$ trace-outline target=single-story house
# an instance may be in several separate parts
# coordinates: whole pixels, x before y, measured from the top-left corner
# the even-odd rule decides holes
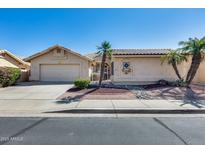
[[[0,67],[8,67],[19,68],[21,71],[21,76],[19,80],[22,81],[28,81],[29,79],[30,63],[28,63],[24,61],[20,58],[16,56],[10,52],[6,50],[0,50]]]
[[[161,56],[164,55],[169,52],[169,49],[114,49],[113,52],[113,74],[111,78],[113,83],[120,84],[136,84],[152,83],[162,79],[170,81],[173,81],[177,79],[177,77],[171,65],[168,65],[165,61],[162,65],[161,58]],[[205,66],[205,60],[203,60],[195,77],[193,81],[194,82],[205,83],[205,72],[204,74]],[[191,57],[190,57],[187,62],[183,62],[182,64],[178,65],[179,72],[181,73],[182,77],[185,77],[191,63]]]
[[[66,81],[71,82],[75,80],[76,79],[90,79],[91,73],[92,73],[91,66],[92,59],[88,57],[82,55],[67,48],[57,45],[55,45],[43,51],[37,53],[25,59],[24,60],[31,63],[31,73],[30,80],[45,81]]]
[[[162,79],[172,81],[178,79],[171,65],[168,65],[165,61],[162,65],[161,56],[167,54],[169,51],[169,49],[113,49],[112,62],[107,62],[105,73],[108,76],[103,79],[111,79],[112,82],[116,84],[140,84],[153,83],[157,81]],[[93,78],[92,74],[98,74],[98,78],[100,71],[101,57],[96,57],[96,54],[94,53],[84,56],[67,48],[57,45],[56,45],[45,50],[31,56],[24,60],[31,63],[31,73],[30,80],[45,81],[73,81],[76,79],[92,79]],[[194,82],[205,83],[205,75],[203,72],[205,69],[205,59],[201,64],[199,69],[195,77]],[[188,62],[184,62],[178,66],[179,71],[183,77],[185,77],[191,62],[190,58]]]

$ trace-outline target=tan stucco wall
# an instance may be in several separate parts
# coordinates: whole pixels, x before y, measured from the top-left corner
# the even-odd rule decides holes
[[[0,56],[0,67],[10,67],[17,68],[19,67],[15,65],[4,58]]]
[[[56,53],[53,51],[51,51],[45,54],[35,58],[31,60],[31,73],[30,80],[40,80],[40,65],[43,64],[79,64],[80,66],[80,78],[87,79],[89,79],[89,72],[90,62],[87,60],[75,55],[71,53],[65,52],[63,56],[61,57],[56,57],[54,54]]]
[[[164,79],[169,81],[173,81],[177,79],[177,77],[171,65],[168,65],[165,61],[162,65],[161,62],[160,56],[140,56],[136,57],[113,57],[114,65],[114,74],[111,78],[113,82],[120,83],[134,83],[132,82],[141,83],[150,83],[155,82],[161,79]],[[182,77],[185,77],[188,70],[190,66],[190,60],[187,62],[185,62],[177,66]],[[204,75],[202,75],[202,70],[205,66],[204,62],[200,68],[200,70],[197,74],[193,82],[197,82],[202,81],[205,83],[204,79]],[[132,71],[130,73],[126,74],[122,71],[122,62],[130,62],[131,68]]]
[[[205,57],[204,59],[201,63],[198,71],[198,82],[203,83],[205,83]]]

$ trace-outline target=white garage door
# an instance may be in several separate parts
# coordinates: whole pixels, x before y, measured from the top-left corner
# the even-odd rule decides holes
[[[80,66],[78,65],[53,65],[48,64],[44,65],[41,65],[40,68],[40,80],[43,81],[74,81],[74,80],[79,78],[80,76]]]

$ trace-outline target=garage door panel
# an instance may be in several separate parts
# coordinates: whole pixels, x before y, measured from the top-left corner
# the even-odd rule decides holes
[[[73,81],[78,78],[80,77],[80,66],[78,65],[74,65],[68,64],[70,65],[41,65],[40,68],[40,80],[43,81]]]

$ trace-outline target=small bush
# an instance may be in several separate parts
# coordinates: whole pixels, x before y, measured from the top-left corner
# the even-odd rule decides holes
[[[171,86],[182,87],[186,87],[187,85],[187,83],[185,81],[181,80],[177,80],[175,81],[170,83]]]
[[[168,81],[164,80],[160,80],[156,83],[162,86],[164,86],[168,85]]]
[[[74,84],[75,86],[81,89],[87,88],[89,86],[90,82],[90,80],[80,79],[76,80],[75,79]]]
[[[21,73],[20,69],[16,68],[6,67],[2,67],[4,68],[0,68],[0,86],[5,87],[10,86],[15,84],[20,77]]]

